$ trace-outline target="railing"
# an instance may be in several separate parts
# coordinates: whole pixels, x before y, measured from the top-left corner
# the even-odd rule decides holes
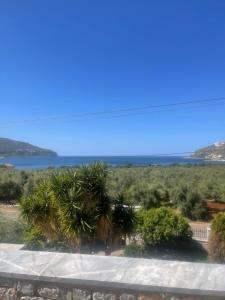
[[[197,240],[198,241],[208,242],[211,230],[211,228],[209,224],[208,226],[202,225],[203,226],[196,225],[193,223],[192,222],[191,227],[193,234],[193,239]]]

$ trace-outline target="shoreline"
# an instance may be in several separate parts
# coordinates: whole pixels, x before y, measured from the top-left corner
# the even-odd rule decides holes
[[[59,156],[55,157],[45,156],[14,156],[5,158],[0,160],[0,165],[2,169],[10,169],[6,167],[8,166],[13,167],[14,170],[43,170],[54,169],[71,168],[76,167],[81,165],[85,165],[99,161],[107,164],[111,167],[137,167],[160,166],[167,166],[182,165],[180,166],[189,165],[221,165],[225,164],[225,160],[206,160],[202,158],[193,158],[189,156],[152,156],[147,156]]]

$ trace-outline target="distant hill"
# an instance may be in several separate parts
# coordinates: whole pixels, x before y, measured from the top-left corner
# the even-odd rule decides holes
[[[219,143],[214,143],[214,144],[198,150],[193,153],[192,156],[194,158],[201,158],[211,160],[225,160],[225,142],[217,142]]]
[[[0,156],[57,156],[57,153],[51,150],[38,147],[25,142],[17,141],[5,138],[0,138]]]

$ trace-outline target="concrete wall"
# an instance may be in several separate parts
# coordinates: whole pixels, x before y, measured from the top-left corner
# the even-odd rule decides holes
[[[85,255],[41,252],[21,251],[0,251],[0,300],[95,300],[160,300],[164,299],[173,300],[182,300],[225,299],[225,265],[202,264],[154,260],[108,257],[104,257]]]

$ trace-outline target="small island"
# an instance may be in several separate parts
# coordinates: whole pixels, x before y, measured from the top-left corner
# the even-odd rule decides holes
[[[57,156],[56,152],[51,150],[38,147],[25,142],[19,141],[14,140],[6,138],[0,138],[0,157],[15,156]]]

